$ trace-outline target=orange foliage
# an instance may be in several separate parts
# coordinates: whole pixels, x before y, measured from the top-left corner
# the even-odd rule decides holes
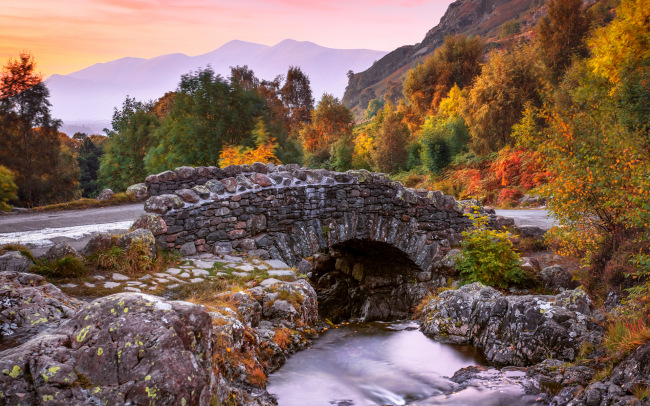
[[[471,198],[478,198],[487,204],[509,205],[513,203],[526,192],[544,185],[548,181],[549,173],[545,170],[538,152],[522,148],[504,148],[498,154],[495,160],[465,167],[457,167],[446,170],[445,179],[432,186],[461,199]]]
[[[250,165],[256,162],[264,162],[262,163],[272,162],[278,164],[282,163],[274,156],[274,149],[276,148],[276,144],[272,140],[253,149],[249,148],[245,149],[231,145],[227,145],[221,152],[219,158],[220,167],[224,167],[230,165]]]

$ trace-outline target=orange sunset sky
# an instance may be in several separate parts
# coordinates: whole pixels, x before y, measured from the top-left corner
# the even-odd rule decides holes
[[[311,41],[323,46],[335,48],[364,48],[389,51],[402,45],[420,42],[427,31],[437,24],[452,0],[361,0],[357,1],[335,0],[316,1],[286,0],[0,0],[0,63],[4,65],[8,58],[17,56],[20,51],[27,50],[35,56],[39,71],[47,76],[55,73],[67,74],[98,62],[104,62],[127,56],[148,58],[175,52],[196,55],[208,52],[234,39],[272,45],[288,38],[304,41]]]

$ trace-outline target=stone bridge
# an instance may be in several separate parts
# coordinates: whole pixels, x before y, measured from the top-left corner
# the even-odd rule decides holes
[[[361,170],[342,173],[301,168],[297,165],[278,165],[257,163],[253,165],[231,166],[222,169],[213,167],[182,167],[147,177],[146,183],[152,196],[145,203],[145,211],[160,215],[166,224],[166,230],[157,236],[158,243],[186,254],[201,252],[227,253],[237,250],[266,259],[271,258],[281,260],[291,265],[305,264],[304,259],[309,258],[312,281],[317,285],[323,313],[334,321],[358,317],[365,320],[405,317],[416,303],[430,290],[446,284],[443,256],[460,241],[460,232],[471,223],[463,214],[463,207],[453,197],[437,192],[410,189],[384,175]]]

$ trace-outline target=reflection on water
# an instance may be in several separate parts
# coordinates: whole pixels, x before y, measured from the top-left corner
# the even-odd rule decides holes
[[[326,332],[317,340],[311,348],[293,355],[284,366],[270,376],[267,390],[278,399],[279,406],[345,406],[404,405],[527,405],[519,388],[504,386],[496,390],[469,387],[464,390],[447,378],[460,368],[481,364],[479,356],[469,346],[454,346],[433,341],[418,331],[416,322],[400,323],[372,323],[344,325]]]

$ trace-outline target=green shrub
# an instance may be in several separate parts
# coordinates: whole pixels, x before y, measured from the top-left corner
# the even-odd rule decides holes
[[[480,282],[484,284],[504,289],[514,284],[519,284],[527,280],[527,276],[520,267],[519,256],[514,249],[508,232],[492,230],[487,227],[488,219],[485,215],[471,213],[467,215],[473,220],[473,227],[462,233],[464,238],[461,244],[462,249],[456,260],[456,267],[460,272],[461,282],[465,284],[475,282]]]
[[[77,278],[89,275],[89,271],[82,260],[74,256],[70,255],[54,261],[44,260],[39,260],[32,269],[35,272],[51,278]]]

